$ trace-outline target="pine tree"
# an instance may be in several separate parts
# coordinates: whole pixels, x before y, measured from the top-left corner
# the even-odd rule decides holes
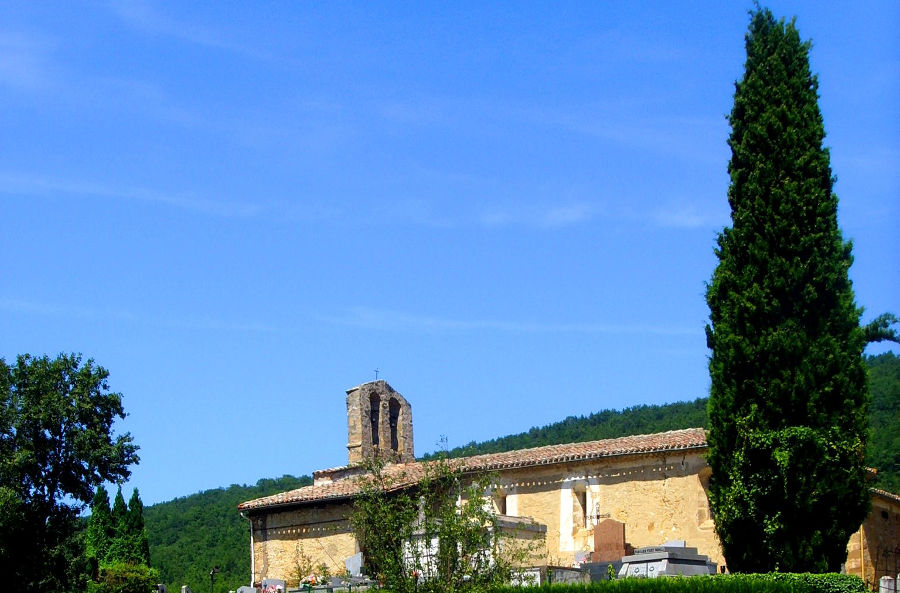
[[[149,565],[149,545],[143,517],[143,504],[135,488],[127,506],[119,486],[111,513],[112,535],[106,560],[109,563],[122,563],[136,565]]]
[[[130,562],[130,545],[128,541],[128,508],[126,504],[122,493],[121,486],[119,486],[113,503],[111,512],[112,534],[109,551],[106,558],[107,563]]]
[[[111,518],[117,535],[123,531],[126,527],[128,508],[122,493],[121,486],[119,486],[115,497],[111,512]]]
[[[867,339],[847,272],[852,262],[851,243],[845,242],[837,225],[837,204],[821,112],[818,107],[818,83],[809,66],[810,43],[801,41],[794,22],[776,21],[770,10],[758,8],[751,13],[744,78],[736,84],[731,121],[730,201],[733,224],[718,236],[718,265],[706,292],[711,324],[706,329],[710,356],[710,498],[718,534],[729,569],[737,572],[796,571],[837,571],[846,557],[846,542],[867,514],[869,499],[863,462],[866,447],[868,398],[862,353]]]
[[[149,565],[150,560],[149,543],[143,516],[143,504],[139,496],[137,488],[135,488],[129,501],[126,524],[127,528],[126,530],[129,541],[130,553],[137,562],[141,564]]]

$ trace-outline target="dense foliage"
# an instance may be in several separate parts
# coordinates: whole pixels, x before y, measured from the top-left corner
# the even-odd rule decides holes
[[[900,493],[900,358],[891,352],[867,358],[869,369],[869,384],[872,397],[869,422],[870,430],[869,452],[867,458],[867,464],[878,469],[877,487],[896,493]]]
[[[542,540],[516,540],[501,531],[497,515],[485,505],[484,495],[491,485],[491,476],[466,474],[445,456],[427,463],[424,476],[415,487],[398,489],[397,484],[406,482],[405,477],[385,474],[383,462],[370,461],[367,474],[360,478],[361,493],[355,501],[350,520],[366,562],[366,572],[378,580],[381,586],[394,593],[444,593],[484,591],[489,587],[511,582],[512,567],[526,564],[525,559],[538,548],[543,549]]]
[[[116,593],[130,591],[150,593],[147,583],[155,586],[159,573],[149,567],[149,545],[143,517],[143,505],[136,488],[133,492],[130,501],[126,504],[120,487],[117,491],[114,503],[110,510],[108,493],[103,485],[97,487],[93,500],[85,534],[85,550],[91,573],[90,593]]]
[[[810,42],[802,42],[793,22],[777,21],[768,9],[758,8],[751,13],[744,77],[736,84],[731,122],[728,200],[732,210],[732,226],[720,233],[716,253],[719,260],[706,294],[711,316],[706,335],[710,349],[710,502],[728,568],[737,572],[802,571],[837,572],[846,555],[846,542],[869,511],[865,463],[868,422],[868,394],[863,356],[866,339],[848,273],[852,260],[850,243],[844,241],[837,222],[837,204],[817,92],[818,83],[809,66]]]
[[[642,578],[631,578],[585,584],[561,585],[545,585],[528,590],[537,593],[801,593],[864,593],[868,591],[862,580],[854,576],[831,573],[820,574],[770,573],[768,574],[736,574],[681,578],[675,577],[646,579]],[[523,589],[515,587],[492,588],[491,593],[520,593]]]
[[[158,582],[158,572],[144,564],[138,564],[122,562],[118,562],[105,565],[101,568],[97,577],[88,584],[87,593],[156,593],[156,586]]]
[[[20,355],[12,368],[0,358],[0,574],[21,592],[47,592],[83,590],[90,570],[86,563],[80,513],[92,499],[95,486],[103,482],[125,480],[130,474],[129,466],[139,460],[130,434],[113,436],[112,426],[116,418],[125,418],[120,394],[109,391],[106,370],[89,360],[82,364],[81,355],[63,355],[54,358]]]
[[[394,492],[395,480],[391,480],[384,475],[382,465],[374,465],[370,472],[372,480],[366,484],[354,505],[351,521],[356,537],[366,561],[365,572],[379,580],[387,590],[403,593],[413,590],[417,581],[417,576],[407,569],[404,557],[404,543],[412,538],[414,522],[418,516],[417,498],[413,493],[401,490]]]
[[[238,485],[206,491],[144,508],[144,518],[149,537],[151,565],[159,570],[161,583],[165,583],[170,592],[178,592],[182,585],[187,585],[196,593],[209,591],[210,583],[209,571],[216,565],[221,570],[214,578],[215,593],[226,592],[250,583],[249,522],[238,514],[237,505],[241,502],[309,485],[313,482],[309,476],[295,477],[287,475],[277,479],[261,479],[254,486]]]
[[[159,580],[159,571],[149,566],[149,544],[143,516],[143,504],[135,488],[127,505],[119,487],[111,509],[106,488],[100,485],[95,493],[85,531],[85,545],[87,558],[91,571],[91,579],[87,587],[87,593],[156,593],[156,586]]]

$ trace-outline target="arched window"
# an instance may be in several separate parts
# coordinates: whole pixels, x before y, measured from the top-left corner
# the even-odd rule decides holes
[[[390,443],[391,449],[395,452],[399,450],[398,428],[400,411],[401,407],[399,402],[393,396],[389,401],[389,413],[390,435]]]
[[[380,398],[378,394],[372,394],[370,397],[370,415],[372,439],[372,444],[375,448],[379,446],[379,424],[380,402]]]

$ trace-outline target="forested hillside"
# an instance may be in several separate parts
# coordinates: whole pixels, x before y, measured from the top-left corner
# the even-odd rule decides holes
[[[478,443],[473,442],[450,450],[449,454],[454,457],[486,453],[492,453],[553,444],[593,440],[695,427],[707,427],[706,398],[700,398],[693,401],[651,406],[641,405],[619,411],[607,410],[580,417],[571,416],[562,421],[531,429],[523,433],[501,437]],[[883,354],[865,358],[869,368],[872,399],[870,411],[870,427],[871,431],[867,463],[879,470],[877,486],[895,493],[900,493],[900,358],[891,351]]]
[[[871,431],[867,463],[879,470],[878,487],[896,493],[900,493],[900,357],[888,352],[868,359],[870,374],[870,388],[873,398],[870,413],[870,427]]]
[[[177,593],[182,585],[187,583],[195,593],[209,591],[209,572],[214,565],[222,570],[215,578],[215,593],[231,590],[248,583],[250,570],[248,522],[237,513],[236,506],[240,502],[310,484],[312,478],[285,476],[281,478],[260,480],[255,486],[236,486],[203,492],[145,508],[145,519],[150,541],[152,566],[160,570],[161,578],[171,593]],[[544,445],[592,440],[686,428],[707,426],[706,399],[698,399],[691,402],[679,402],[665,405],[637,406],[620,411],[607,410],[580,417],[573,417],[519,434],[501,437],[481,443],[473,443],[449,451],[454,456],[505,451]],[[867,359],[873,398],[870,419],[872,431],[867,463],[879,469],[878,487],[900,494],[900,357],[890,352]]]
[[[706,399],[701,398],[690,402],[679,402],[662,405],[639,405],[619,411],[606,410],[579,417],[569,416],[564,420],[541,427],[535,427],[524,433],[500,437],[479,443],[473,442],[450,450],[449,454],[453,457],[486,453],[493,453],[554,444],[588,441],[640,434],[647,434],[672,430],[707,426]],[[429,459],[433,455],[427,454],[422,459]]]
[[[147,507],[144,511],[145,523],[149,538],[152,566],[160,570],[160,578],[171,593],[179,593],[181,585],[187,585],[196,593],[204,593],[210,590],[210,570],[217,565],[220,570],[214,580],[216,592],[235,590],[240,586],[249,584],[250,570],[249,523],[239,515],[236,507],[240,502],[312,484],[310,476],[297,477],[286,475],[277,479],[260,479],[255,486],[238,485],[206,491]]]

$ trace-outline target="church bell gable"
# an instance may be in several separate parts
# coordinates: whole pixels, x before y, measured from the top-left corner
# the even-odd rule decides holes
[[[348,457],[350,465],[358,465],[365,460],[378,457],[391,462],[407,462],[414,461],[411,406],[400,393],[395,391],[388,383],[382,380],[376,380],[353,388],[347,391],[348,438]]]

